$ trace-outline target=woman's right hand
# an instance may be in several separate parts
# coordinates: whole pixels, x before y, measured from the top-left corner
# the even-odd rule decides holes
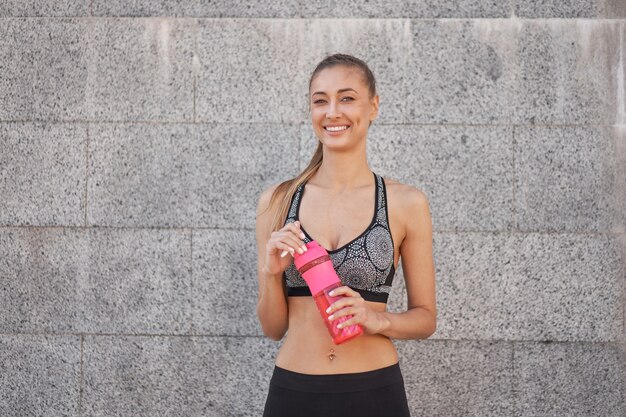
[[[303,240],[305,236],[301,230],[299,220],[288,224],[279,230],[272,233],[267,243],[266,248],[265,264],[264,269],[268,274],[275,275],[282,274],[292,261],[291,258],[296,251],[300,254],[304,253],[307,249]],[[287,256],[280,257],[284,250],[288,252]]]

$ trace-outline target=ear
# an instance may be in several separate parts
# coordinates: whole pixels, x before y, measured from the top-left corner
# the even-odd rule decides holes
[[[379,97],[380,96],[376,95],[371,99],[372,109],[370,113],[370,123],[374,121],[377,118],[379,110]]]

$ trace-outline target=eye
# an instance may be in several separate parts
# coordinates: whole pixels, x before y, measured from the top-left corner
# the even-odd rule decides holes
[[[342,101],[344,99],[355,100],[351,97],[347,96],[343,98],[342,97]]]
[[[317,103],[325,102],[325,100],[319,99],[315,101],[314,100],[314,104],[319,104]]]

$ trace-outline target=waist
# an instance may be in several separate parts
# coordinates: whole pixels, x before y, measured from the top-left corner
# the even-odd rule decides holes
[[[373,335],[365,333],[353,339],[338,345],[334,344],[325,328],[320,329],[310,326],[303,329],[289,330],[277,354],[276,363],[278,367],[305,374],[329,374],[363,372],[392,365],[398,361],[398,355],[394,345],[388,337],[381,335]]]
[[[403,379],[398,361],[391,365],[368,371],[360,372],[329,374],[306,374],[285,369],[276,365],[271,379],[269,384],[287,389],[304,392],[316,392],[320,393],[329,392],[336,393],[364,391],[391,385],[403,383]]]

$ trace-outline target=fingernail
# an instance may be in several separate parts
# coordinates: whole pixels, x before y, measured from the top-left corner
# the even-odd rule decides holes
[[[301,253],[305,253],[304,252],[301,247],[296,248],[298,249],[298,253],[303,254]]]
[[[331,307],[329,307],[326,309],[326,313],[330,313],[331,309]]]
[[[280,256],[281,258],[286,256],[288,252],[287,250],[284,250],[281,254]]]
[[[342,328],[343,327],[343,323],[339,323],[337,326],[337,328]]]
[[[334,290],[332,291],[330,291],[329,294],[331,296],[335,295],[334,294]]]
[[[300,235],[301,239],[305,239],[306,235],[305,237],[304,233],[301,233]]]
[[[330,321],[334,320],[334,315],[330,315],[329,317],[328,315],[328,320],[330,320]]]
[[[309,249],[305,246],[302,246],[303,253],[304,252],[305,252]]]

